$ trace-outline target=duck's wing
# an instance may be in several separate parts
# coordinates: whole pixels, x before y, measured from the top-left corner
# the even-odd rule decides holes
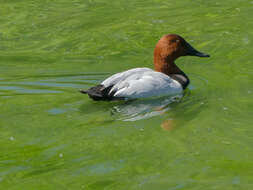
[[[152,69],[148,68],[134,68],[136,69],[131,69],[123,72],[117,73],[104,80],[101,84],[102,85],[106,88],[110,86],[114,86],[115,84],[120,83],[120,82],[125,80],[130,76],[137,74],[141,74],[148,71],[153,71]]]
[[[118,98],[126,98],[130,99],[141,98],[156,96],[174,95],[177,94],[181,93],[183,90],[181,84],[175,80],[174,80],[168,76],[162,73],[151,70],[144,70],[146,71],[133,73],[132,74],[115,83],[112,87],[109,92],[113,97]]]
[[[132,69],[119,73],[115,74],[110,77],[106,79],[100,84],[96,86],[92,87],[87,90],[80,90],[81,93],[88,94],[90,98],[94,99],[95,100],[110,100],[117,99],[117,97],[114,97],[115,92],[116,88],[113,89],[115,90],[110,90],[117,84],[122,84],[127,81],[127,77],[128,78],[131,76],[140,75],[145,72],[150,71],[152,71],[152,69],[148,68],[134,68],[136,69]]]

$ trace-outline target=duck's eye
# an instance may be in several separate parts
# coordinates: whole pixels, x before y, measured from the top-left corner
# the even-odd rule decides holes
[[[173,43],[178,43],[180,41],[178,39],[174,39],[169,42]]]

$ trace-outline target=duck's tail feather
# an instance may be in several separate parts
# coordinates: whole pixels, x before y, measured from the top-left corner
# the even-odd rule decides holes
[[[88,92],[88,90],[86,90],[80,89],[80,91],[79,89],[80,93],[87,94]]]
[[[84,94],[88,94],[88,96],[94,100],[98,101],[99,100],[111,100],[115,99],[113,97],[114,93],[109,93],[111,89],[113,86],[106,87],[103,85],[99,84],[99,85],[89,88],[91,89],[85,90],[80,90],[80,92]]]

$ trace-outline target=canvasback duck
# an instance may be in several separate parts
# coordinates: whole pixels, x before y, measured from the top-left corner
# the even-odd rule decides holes
[[[195,49],[180,36],[175,34],[167,34],[162,37],[157,43],[155,47],[154,54],[154,70],[147,68],[136,68],[115,74],[110,77],[106,79],[100,84],[87,90],[81,90],[80,93],[88,94],[91,99],[96,100],[102,100],[131,99],[144,98],[158,96],[168,96],[173,95],[182,94],[183,90],[187,87],[190,81],[186,74],[178,67],[176,65],[174,61],[181,56],[188,56],[209,57],[209,55],[198,51]]]

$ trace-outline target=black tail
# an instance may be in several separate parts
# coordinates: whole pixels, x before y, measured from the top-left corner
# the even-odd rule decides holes
[[[111,89],[113,86],[106,87],[100,84],[100,85],[95,86],[90,88],[91,89],[85,90],[80,90],[80,92],[84,94],[88,94],[91,99],[92,97],[92,99],[97,101],[102,100],[112,100],[114,99],[113,96],[115,93],[111,92],[112,93],[109,93]]]
[[[88,92],[88,90],[82,90],[81,88],[80,93],[87,94]]]

